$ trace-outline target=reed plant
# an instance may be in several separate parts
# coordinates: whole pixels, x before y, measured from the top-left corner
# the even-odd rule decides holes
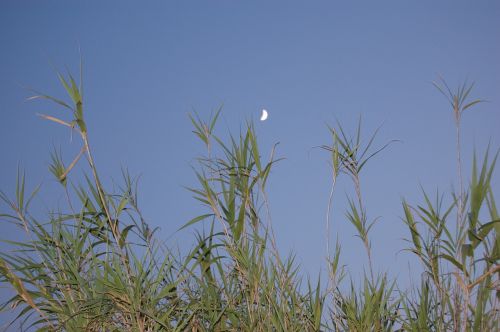
[[[80,137],[81,149],[68,164],[58,150],[53,151],[49,169],[59,183],[66,198],[65,206],[40,217],[29,208],[39,190],[28,190],[23,172],[19,170],[14,195],[0,192],[0,200],[3,204],[1,220],[21,229],[25,238],[17,242],[5,238],[0,258],[0,282],[13,290],[14,296],[4,299],[1,309],[14,311],[17,315],[6,327],[13,329],[20,324],[27,330],[46,331],[428,331],[499,331],[500,221],[491,185],[498,154],[488,147],[481,159],[474,154],[472,172],[467,189],[463,183],[460,150],[460,114],[480,101],[467,101],[473,86],[463,85],[455,93],[445,85],[438,86],[449,99],[456,116],[459,190],[447,201],[440,193],[434,198],[422,189],[422,203],[402,202],[403,221],[409,228],[408,250],[422,263],[423,274],[418,282],[406,290],[399,289],[397,281],[374,269],[370,232],[377,220],[369,218],[361,188],[360,174],[369,160],[385,149],[391,142],[374,149],[377,132],[364,141],[360,124],[352,137],[340,123],[330,129],[332,142],[321,147],[328,153],[332,168],[332,185],[328,200],[326,217],[328,280],[305,278],[293,255],[281,255],[275,240],[266,192],[271,171],[280,159],[275,157],[275,146],[271,147],[268,157],[263,157],[252,122],[247,122],[239,132],[223,140],[215,131],[220,108],[206,121],[196,114],[190,115],[194,133],[206,149],[206,153],[197,157],[193,172],[198,184],[189,188],[195,203],[203,206],[206,212],[186,222],[183,228],[205,224],[193,239],[192,249],[180,253],[164,244],[144,219],[138,205],[137,180],[123,170],[121,185],[111,189],[103,186],[90,142],[81,80],[77,83],[73,76],[58,74],[58,79],[68,96],[67,101],[39,93],[29,99],[48,99],[68,111],[67,116],[39,115],[44,119],[65,127]],[[335,222],[348,222],[353,226],[367,254],[368,268],[362,277],[361,286],[357,286],[342,258],[340,241],[330,246],[330,234]],[[348,200],[345,220],[331,220],[331,210],[337,178],[344,175],[351,178],[355,196]],[[78,168],[84,175],[74,174]]]

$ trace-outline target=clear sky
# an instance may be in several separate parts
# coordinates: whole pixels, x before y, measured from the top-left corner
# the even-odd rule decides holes
[[[269,110],[269,120],[255,123],[263,154],[269,153],[273,143],[280,142],[277,155],[287,158],[275,166],[269,184],[271,210],[278,243],[283,253],[293,250],[305,272],[314,276],[325,267],[325,219],[330,181],[326,154],[312,147],[330,142],[326,124],[333,124],[336,118],[352,129],[361,114],[368,134],[382,124],[378,141],[380,145],[391,139],[401,139],[372,161],[362,175],[362,189],[370,217],[381,217],[372,235],[376,271],[407,278],[408,255],[401,252],[407,232],[400,219],[402,196],[414,203],[420,202],[419,185],[432,192],[438,187],[446,193],[456,179],[453,117],[445,98],[430,84],[441,73],[452,87],[466,79],[477,82],[472,96],[489,100],[463,117],[463,158],[468,172],[474,145],[482,150],[489,141],[494,149],[500,147],[500,3],[496,1],[181,1],[146,2],[6,1],[0,2],[0,190],[13,193],[17,164],[26,170],[29,186],[44,185],[37,206],[40,213],[65,202],[47,169],[52,146],[61,146],[68,162],[79,149],[78,140],[71,142],[69,132],[34,115],[38,112],[64,116],[64,111],[44,102],[25,102],[30,94],[26,86],[60,97],[65,97],[52,68],[78,70],[79,46],[84,59],[86,114],[98,166],[104,178],[119,180],[121,167],[128,167],[132,174],[141,175],[140,204],[149,223],[162,229],[158,234],[173,243],[191,243],[193,228],[174,234],[181,225],[201,211],[184,187],[195,184],[191,167],[202,147],[193,134],[187,114],[194,109],[205,118],[221,104],[225,104],[217,132],[237,131],[246,119],[258,120],[261,108]],[[354,228],[345,221],[345,195],[351,183],[341,180],[335,196],[333,222],[344,249],[342,260],[355,275],[360,273],[366,258],[360,242],[354,235]],[[7,229],[1,237],[14,238],[18,235]],[[499,193],[497,176],[495,191]]]

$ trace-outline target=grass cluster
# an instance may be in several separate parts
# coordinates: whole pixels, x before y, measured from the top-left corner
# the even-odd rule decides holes
[[[0,282],[13,290],[16,295],[3,301],[2,310],[14,310],[18,316],[11,324],[22,324],[21,329],[43,331],[420,331],[499,331],[500,269],[500,221],[490,183],[498,154],[487,153],[481,158],[474,158],[468,187],[464,185],[460,153],[460,132],[461,114],[480,100],[468,101],[472,86],[464,84],[454,92],[442,81],[436,84],[448,98],[455,116],[457,129],[457,168],[459,188],[448,201],[438,193],[435,198],[423,191],[422,204],[413,204],[403,199],[401,213],[408,230],[408,250],[421,261],[423,273],[417,283],[407,290],[398,289],[397,281],[375,271],[372,265],[370,233],[375,221],[369,219],[361,191],[360,174],[369,160],[386,147],[375,148],[375,134],[365,140],[361,132],[361,124],[352,136],[339,124],[330,128],[332,142],[322,147],[330,159],[332,182],[326,218],[328,280],[305,280],[292,255],[283,256],[278,252],[273,233],[266,190],[271,169],[277,161],[273,152],[267,160],[262,158],[253,124],[249,123],[236,135],[225,141],[214,133],[220,110],[205,122],[195,114],[191,118],[195,134],[206,148],[206,154],[198,158],[195,173],[199,185],[190,189],[196,202],[206,208],[206,213],[190,220],[184,227],[205,222],[207,231],[198,233],[189,252],[180,254],[162,244],[151,227],[144,221],[137,203],[137,181],[124,172],[121,189],[109,190],[103,186],[93,157],[86,124],[81,84],[71,76],[57,75],[69,98],[67,102],[41,93],[33,97],[51,100],[70,112],[70,121],[49,115],[40,115],[45,119],[67,127],[81,138],[81,150],[67,166],[59,152],[53,152],[50,170],[59,182],[66,197],[66,206],[50,213],[42,221],[30,214],[30,204],[38,191],[27,194],[24,175],[19,173],[14,196],[0,191],[0,200],[3,204],[1,219],[24,231],[25,239],[20,242],[5,240],[3,246],[12,249],[0,252]],[[341,263],[341,243],[330,246],[331,206],[338,176],[346,176],[352,180],[354,196],[349,199],[345,221],[352,224],[366,251],[369,265],[360,288],[356,286],[346,268]],[[76,163],[87,169],[81,184],[70,179]]]

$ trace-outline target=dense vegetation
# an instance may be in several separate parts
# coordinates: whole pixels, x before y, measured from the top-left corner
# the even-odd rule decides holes
[[[14,323],[25,322],[25,328],[42,331],[409,331],[499,331],[500,269],[500,220],[490,184],[497,156],[489,147],[481,158],[474,156],[471,176],[465,180],[462,174],[460,136],[461,114],[481,101],[468,99],[473,86],[465,84],[452,91],[443,80],[435,84],[449,100],[456,121],[457,191],[451,194],[450,205],[439,193],[434,199],[424,191],[420,205],[403,200],[401,213],[408,229],[408,249],[421,262],[423,271],[419,283],[404,291],[398,288],[397,281],[375,273],[372,264],[370,234],[373,223],[368,217],[360,188],[360,174],[369,160],[384,148],[375,145],[375,134],[365,140],[359,127],[352,136],[339,124],[330,128],[332,142],[322,147],[331,162],[331,203],[338,176],[348,176],[352,181],[355,195],[349,201],[345,221],[353,225],[366,251],[369,265],[361,288],[357,288],[341,262],[341,244],[328,245],[328,280],[311,281],[303,278],[293,256],[281,256],[277,249],[270,221],[266,188],[271,169],[277,161],[272,153],[268,161],[262,158],[252,122],[238,134],[223,142],[214,132],[219,111],[206,122],[195,115],[191,117],[194,131],[206,148],[206,155],[198,157],[195,174],[199,185],[190,189],[197,204],[202,204],[208,211],[186,223],[185,227],[205,222],[209,231],[197,233],[192,252],[181,254],[164,246],[150,226],[144,221],[137,203],[136,181],[124,171],[121,191],[110,191],[102,185],[89,141],[81,88],[71,75],[58,77],[69,96],[68,102],[45,95],[37,95],[32,98],[47,99],[72,112],[70,121],[43,114],[45,119],[67,127],[81,138],[81,151],[67,167],[60,153],[54,151],[50,168],[67,197],[66,206],[50,213],[41,221],[30,213],[29,205],[37,191],[27,195],[24,176],[20,171],[14,196],[1,192],[2,222],[12,223],[25,232],[25,241],[4,241],[12,250],[0,252],[0,278],[3,285],[10,285],[16,295],[4,301],[3,310],[14,310],[18,315]],[[71,181],[72,171],[77,162],[88,169],[82,184]],[[326,222],[326,233],[330,233],[330,202]]]

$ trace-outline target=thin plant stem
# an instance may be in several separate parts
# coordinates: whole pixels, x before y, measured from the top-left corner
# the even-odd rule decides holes
[[[356,171],[352,174],[355,185],[355,189],[358,200],[359,207],[361,211],[361,221],[363,224],[364,232],[367,232],[366,226],[367,220],[366,211],[362,200],[361,191],[361,187],[360,182],[359,175]],[[373,262],[372,264],[371,248],[368,237],[367,233],[364,234],[363,242],[367,253],[370,273],[371,281],[374,284]]]
[[[327,207],[326,220],[326,252],[328,260],[330,260],[330,232],[331,212],[333,201],[334,190],[335,190],[337,176],[335,171],[332,171],[332,182],[329,195]]]

